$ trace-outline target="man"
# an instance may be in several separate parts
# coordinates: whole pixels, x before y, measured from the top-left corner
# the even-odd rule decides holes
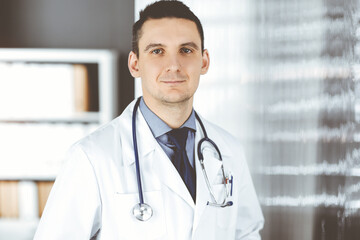
[[[193,109],[193,97],[199,83],[200,75],[205,74],[209,66],[209,53],[204,48],[203,31],[200,21],[183,3],[175,1],[160,1],[148,6],[141,14],[133,29],[133,50],[129,55],[129,69],[133,77],[141,77],[143,97],[131,103],[121,115],[108,124],[76,143],[69,152],[67,164],[55,183],[34,239],[207,239],[260,239],[259,232],[263,225],[263,218],[244,157],[238,141],[223,130],[197,116]],[[205,130],[209,138],[213,139],[221,153],[222,159],[211,142],[205,141],[198,152],[199,140],[205,136]],[[203,154],[206,174],[203,173],[198,154]],[[138,149],[133,149],[136,143]],[[134,152],[138,153],[137,160]]]

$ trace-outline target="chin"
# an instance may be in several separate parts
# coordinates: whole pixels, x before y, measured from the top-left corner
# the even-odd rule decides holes
[[[173,104],[186,103],[192,100],[192,96],[186,95],[181,95],[173,96],[167,95],[162,98],[162,100],[164,103]]]

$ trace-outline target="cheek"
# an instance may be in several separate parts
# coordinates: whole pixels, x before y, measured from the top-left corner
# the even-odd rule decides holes
[[[158,64],[160,63],[151,62],[147,62],[145,63],[140,65],[140,73],[142,78],[146,78],[146,79],[150,80],[157,76],[158,75],[161,68],[162,67]]]
[[[201,62],[200,64],[197,62],[193,62],[192,64],[188,64],[186,68],[189,75],[192,75],[192,77],[196,77],[200,75],[201,71]]]
[[[183,66],[186,66],[187,70],[195,73],[201,71],[202,63],[202,59],[198,56],[194,57],[192,57],[183,59]]]

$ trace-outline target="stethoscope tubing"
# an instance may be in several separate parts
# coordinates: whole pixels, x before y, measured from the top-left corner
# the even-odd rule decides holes
[[[140,167],[138,153],[137,141],[136,134],[136,112],[140,103],[141,98],[138,98],[138,99],[133,109],[132,126],[133,145],[134,149],[135,160],[137,180],[138,189],[140,205],[144,204],[144,201],[142,187],[142,183],[140,173]]]
[[[200,161],[203,161],[204,158],[201,149],[202,143],[208,141],[206,142],[210,142],[211,144],[216,150],[219,156],[219,160],[222,161],[222,158],[221,153],[218,147],[215,143],[214,141],[209,138],[208,139],[207,133],[202,121],[201,120],[199,116],[195,110],[195,116],[201,127],[201,129],[204,135],[204,137],[199,141],[197,149],[198,155]]]

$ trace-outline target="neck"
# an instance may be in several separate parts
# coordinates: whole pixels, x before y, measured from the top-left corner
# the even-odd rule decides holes
[[[144,96],[143,96],[145,104],[148,106],[151,111],[152,111],[163,121],[170,127],[174,129],[181,127],[189,117],[191,115],[193,102],[193,98],[183,102],[175,103],[162,102],[152,101]]]

